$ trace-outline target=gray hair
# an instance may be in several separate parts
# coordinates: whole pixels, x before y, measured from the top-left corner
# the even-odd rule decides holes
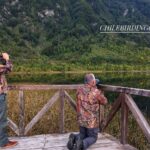
[[[84,78],[84,82],[85,84],[89,84],[91,81],[96,80],[94,74],[90,73],[91,74],[86,74]]]

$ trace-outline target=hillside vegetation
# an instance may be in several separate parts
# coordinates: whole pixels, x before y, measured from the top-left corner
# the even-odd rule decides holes
[[[103,0],[32,0],[0,0],[0,50],[9,52],[15,64],[15,71],[44,71],[59,70],[59,71],[84,70],[150,70],[150,34],[102,34],[99,30],[100,25],[111,24],[150,24],[150,1],[148,0]]]

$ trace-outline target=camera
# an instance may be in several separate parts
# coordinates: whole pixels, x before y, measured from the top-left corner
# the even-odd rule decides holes
[[[6,65],[6,60],[2,57],[4,56],[0,55],[0,64],[5,65]]]
[[[96,84],[97,88],[100,88],[100,84],[102,84],[102,82],[98,79],[96,79]]]

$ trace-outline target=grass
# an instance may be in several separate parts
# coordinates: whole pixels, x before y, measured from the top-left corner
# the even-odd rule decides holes
[[[58,53],[57,55],[50,55],[50,57],[43,55],[36,55],[28,54],[28,57],[19,56],[17,57],[12,56],[11,58],[14,64],[14,72],[29,72],[33,73],[40,72],[67,72],[69,71],[74,72],[90,70],[91,71],[121,71],[119,70],[126,71],[149,71],[150,69],[150,49],[147,47],[141,47],[137,45],[131,44],[115,44],[113,40],[112,41],[110,40],[108,45],[103,43],[99,43],[93,44],[91,46],[91,51],[86,53],[86,49],[81,49],[85,51],[82,53],[79,51],[71,51]]]
[[[147,139],[145,137],[141,129],[138,125],[131,113],[129,113],[128,126],[128,135],[127,140],[129,144],[135,146],[137,149],[142,150],[148,150],[150,147],[150,146]],[[120,129],[120,112],[121,114],[120,110],[116,115],[111,122],[111,123],[106,130],[106,132],[107,132],[115,137],[117,137],[117,139],[120,139],[121,134]],[[150,123],[150,118],[147,117],[148,122]]]
[[[55,133],[59,133],[60,115],[60,104],[59,99],[52,107],[42,118],[32,129],[28,134],[28,136],[31,135],[44,134]],[[54,93],[55,91],[56,90],[52,90],[50,91],[26,91],[24,92],[25,98],[25,124],[27,125],[37,113],[46,103]],[[129,133],[128,140],[130,144],[136,147],[140,150],[147,150],[149,147],[148,142],[142,133],[131,114],[129,116]],[[19,118],[18,95],[18,91],[10,91],[8,94],[8,116],[17,124],[19,124]],[[78,131],[78,127],[76,119],[76,114],[74,110],[70,107],[66,101],[65,103],[65,132],[67,132]],[[120,125],[120,118],[119,120],[120,115],[118,112],[117,114],[109,126],[106,131],[107,132],[118,138],[120,137],[120,133],[119,129]],[[71,96],[75,98],[75,91],[68,91]],[[106,115],[108,112],[111,108],[111,104],[109,104],[106,108]],[[9,135],[14,135],[14,134],[9,128]],[[150,118],[148,118],[149,124],[150,122]]]

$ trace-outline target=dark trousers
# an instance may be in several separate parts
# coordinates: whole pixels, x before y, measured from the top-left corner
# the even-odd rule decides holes
[[[7,128],[6,130],[7,126],[7,107],[6,94],[0,94],[0,147],[4,146],[8,141]]]
[[[80,133],[76,136],[80,136],[80,137],[83,141],[83,146],[84,150],[85,150],[90,146],[96,142],[98,137],[99,128],[89,128],[81,127],[80,125]]]

